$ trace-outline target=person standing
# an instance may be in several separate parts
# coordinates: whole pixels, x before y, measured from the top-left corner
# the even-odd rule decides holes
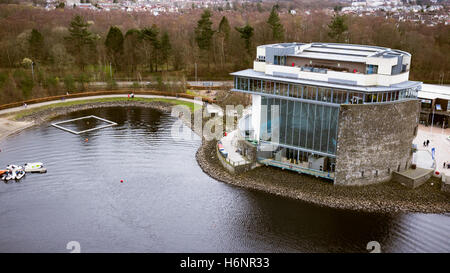
[[[428,147],[430,142],[427,138],[426,145]]]

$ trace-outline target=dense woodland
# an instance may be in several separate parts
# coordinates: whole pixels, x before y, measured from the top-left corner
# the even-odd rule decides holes
[[[136,82],[147,80],[158,83],[162,90],[165,82],[181,82],[194,79],[196,68],[198,80],[215,80],[230,79],[229,72],[251,67],[256,53],[255,46],[275,42],[340,42],[384,46],[404,50],[413,54],[410,79],[433,83],[450,83],[450,26],[440,25],[432,27],[410,22],[399,22],[381,17],[359,17],[340,15],[338,9],[331,13],[318,12],[290,14],[284,6],[261,5],[231,9],[209,10],[193,9],[180,14],[166,14],[155,16],[143,13],[109,12],[99,12],[75,9],[58,9],[49,11],[29,6],[9,4],[0,6],[0,104],[32,98],[86,90],[89,82],[101,81],[108,82],[108,88],[114,88],[117,81],[126,80]]]

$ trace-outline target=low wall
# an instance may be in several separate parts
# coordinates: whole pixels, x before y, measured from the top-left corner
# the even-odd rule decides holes
[[[418,187],[423,184],[430,179],[433,173],[433,170],[430,170],[430,172],[425,174],[422,176],[414,178],[407,177],[397,172],[393,172],[393,176],[392,179],[406,187],[413,189]]]
[[[216,144],[216,154],[219,160],[225,169],[231,173],[236,174],[237,174],[249,171],[250,170],[256,166],[256,164],[254,163],[250,163],[239,165],[234,165],[225,158],[219,151]]]
[[[127,94],[132,92],[137,95],[141,94],[142,95],[153,95],[175,97],[179,97],[191,99],[194,99],[196,96],[184,93],[176,93],[156,91],[151,90],[147,91],[134,90],[128,89],[130,90],[117,90],[105,91],[87,92],[75,93],[67,95],[63,95],[47,97],[34,99],[12,103],[0,105],[0,110],[6,109],[23,106],[26,102],[27,105],[57,100],[75,98],[104,95]],[[201,97],[202,101],[210,103],[215,103],[216,101],[212,99]]]

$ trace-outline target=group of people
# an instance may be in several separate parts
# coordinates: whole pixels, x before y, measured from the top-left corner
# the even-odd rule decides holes
[[[431,141],[427,140],[423,142],[423,146],[426,147],[428,147],[430,142]]]

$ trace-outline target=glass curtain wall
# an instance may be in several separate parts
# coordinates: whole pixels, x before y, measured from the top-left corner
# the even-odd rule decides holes
[[[332,154],[336,154],[337,136],[337,129],[339,108],[325,105],[320,105],[303,102],[293,101],[274,98],[263,97],[261,99],[262,111],[261,126],[262,140],[277,142],[281,144]],[[271,128],[279,127],[279,142],[270,138],[271,132]],[[272,108],[279,110],[278,118],[272,114]],[[278,108],[273,107],[278,105]]]

